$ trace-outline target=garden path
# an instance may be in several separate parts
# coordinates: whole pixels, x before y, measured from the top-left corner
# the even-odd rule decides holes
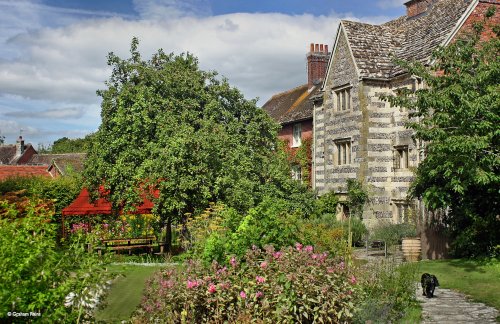
[[[500,315],[499,311],[482,303],[478,303],[468,300],[467,296],[459,292],[448,289],[444,289],[437,287],[433,298],[427,298],[422,295],[422,288],[418,282],[416,292],[416,296],[422,307],[422,320],[421,324],[432,324],[436,323],[445,324],[469,324],[498,323],[495,318]],[[384,260],[393,261],[397,263],[403,262],[401,253],[397,252],[389,255],[387,259],[384,256],[383,252],[371,251],[368,253],[360,249],[354,252],[355,258],[367,260],[370,263]]]
[[[422,324],[438,323],[442,324],[451,323],[455,324],[466,323],[497,323],[495,318],[500,314],[497,310],[484,304],[469,301],[464,294],[448,289],[442,289],[437,287],[433,298],[427,298],[422,295],[422,288],[418,284],[417,291],[417,300],[421,301],[422,309]]]

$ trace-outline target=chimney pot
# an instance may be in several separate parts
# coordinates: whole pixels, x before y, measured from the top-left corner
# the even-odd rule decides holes
[[[324,79],[326,72],[328,60],[329,59],[328,52],[328,46],[324,44],[319,44],[311,43],[311,50],[309,54],[308,52],[307,59],[308,87],[310,89],[315,85],[319,84]]]

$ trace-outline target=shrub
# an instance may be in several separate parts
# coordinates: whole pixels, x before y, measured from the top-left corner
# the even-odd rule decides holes
[[[51,222],[54,212],[52,202],[12,195],[0,197],[0,254],[1,258],[0,267],[0,320],[10,312],[39,312],[42,316],[30,318],[30,320],[46,322],[75,322],[81,319],[90,318],[93,310],[103,292],[103,283],[106,279],[100,260],[94,255],[86,252],[86,243],[83,236],[75,234],[70,243],[62,249],[56,245],[56,237],[57,225]]]
[[[226,321],[237,322],[259,321],[266,323],[290,323],[297,322],[302,323],[325,322],[337,323],[349,321],[353,317],[354,306],[359,297],[359,287],[351,269],[345,265],[341,258],[332,258],[326,253],[315,253],[313,247],[297,244],[295,248],[288,248],[277,251],[268,246],[264,251],[256,247],[247,251],[244,262],[239,262],[236,258],[232,258],[226,267],[214,262],[209,266],[204,266],[201,262],[189,261],[182,267],[164,270],[156,274],[148,283],[143,301],[133,320],[137,322],[183,322],[191,323],[212,322],[221,323]]]
[[[372,265],[360,274],[360,284],[363,289],[363,299],[355,315],[354,320],[355,323],[398,323],[406,314],[404,313],[418,305],[415,294],[415,283],[417,279],[418,264],[414,263],[408,263],[397,266],[392,262],[380,262]]]
[[[387,222],[380,222],[373,230],[370,236],[371,239],[384,240],[388,246],[396,245],[397,244],[401,244],[402,239],[405,237],[414,237],[417,235],[417,231],[415,225],[407,223],[399,224],[394,224]]]
[[[299,215],[290,213],[288,202],[282,199],[266,198],[255,207],[250,209],[246,214],[242,215],[232,208],[227,208],[220,204],[213,204],[202,213],[194,216],[185,224],[189,235],[181,236],[181,245],[188,251],[187,256],[201,259],[209,263],[213,260],[221,262],[227,261],[228,256],[233,255],[240,257],[244,255],[247,249],[253,245],[260,247],[267,245],[272,245],[278,248],[291,245],[298,240],[299,226]],[[177,230],[182,232],[182,224]]]
[[[300,230],[302,234],[301,239],[305,242],[309,243],[318,247],[329,251],[335,254],[339,253],[342,255],[348,252],[346,250],[348,244],[349,226],[349,221],[347,220],[339,221],[334,214],[323,214],[322,216],[303,221]],[[351,218],[351,230],[354,243],[361,242],[368,232],[367,228],[361,220],[356,218]]]

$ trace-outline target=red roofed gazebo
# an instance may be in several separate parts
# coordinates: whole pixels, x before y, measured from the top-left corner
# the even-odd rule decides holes
[[[100,215],[98,214],[107,215],[112,214],[112,204],[104,197],[99,198],[94,202],[91,201],[89,191],[85,188],[83,188],[77,198],[68,206],[62,210],[62,226],[63,238],[65,235],[64,218],[70,216],[95,215]],[[154,203],[148,199],[144,194],[143,197],[143,202],[130,213],[137,214],[150,214],[154,205]],[[158,197],[158,192],[154,191],[154,196]]]

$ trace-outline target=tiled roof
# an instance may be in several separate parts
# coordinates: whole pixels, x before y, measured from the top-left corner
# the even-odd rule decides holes
[[[1,145],[0,148],[0,164],[9,164],[15,156],[16,152],[16,146],[14,145]]]
[[[389,78],[403,71],[392,62],[392,55],[405,60],[417,60],[425,63],[429,60],[433,51],[446,40],[446,38],[452,31],[473,0],[436,0],[425,14],[410,18],[404,16],[381,25],[373,25],[349,21],[342,21],[343,26],[354,56],[361,77],[376,78]]]
[[[19,165],[18,165],[0,165],[0,180],[6,179],[10,177],[14,177],[18,176],[23,177],[38,176],[42,176],[51,177],[47,170],[46,166]]]
[[[37,154],[33,156],[29,162],[29,164],[45,165],[49,165],[54,164],[62,174],[65,174],[69,167],[73,169],[73,170],[78,172],[83,170],[83,163],[86,157],[86,153],[69,153],[65,154]]]
[[[274,120],[282,125],[298,121],[312,118],[313,102],[309,99],[314,95],[318,94],[320,87],[314,86],[309,92],[307,83],[306,84],[284,92],[275,95],[264,104],[263,108]]]

